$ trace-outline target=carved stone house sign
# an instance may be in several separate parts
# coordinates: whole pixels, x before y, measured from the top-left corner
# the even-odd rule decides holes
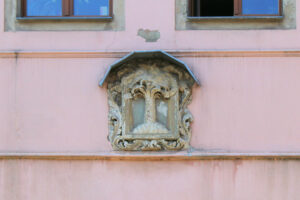
[[[182,62],[163,51],[142,51],[131,53],[112,65],[110,67],[105,76],[100,82],[100,87],[107,80],[109,111],[109,139],[114,150],[143,150],[147,151],[172,150],[188,149],[191,136],[190,124],[192,121],[192,116],[186,107],[191,102],[191,92],[193,84],[198,81],[188,67]]]

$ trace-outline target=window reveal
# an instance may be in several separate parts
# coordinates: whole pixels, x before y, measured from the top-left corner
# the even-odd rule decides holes
[[[95,16],[100,17],[105,17],[112,16],[112,0],[22,0],[22,16],[25,17],[91,17]]]
[[[189,0],[189,16],[200,17],[224,16],[281,16],[281,4],[282,4],[281,0]]]

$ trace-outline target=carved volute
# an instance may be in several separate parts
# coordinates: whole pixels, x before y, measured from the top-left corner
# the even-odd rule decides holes
[[[101,87],[106,80],[108,91],[109,115],[109,139],[114,150],[150,150],[154,151],[165,150],[179,150],[188,148],[191,135],[190,123],[192,122],[192,116],[186,107],[191,102],[191,90],[194,83],[199,83],[187,66],[183,63],[166,53],[161,51],[152,51],[150,52],[136,52],[132,53],[110,67],[105,76],[100,83]]]

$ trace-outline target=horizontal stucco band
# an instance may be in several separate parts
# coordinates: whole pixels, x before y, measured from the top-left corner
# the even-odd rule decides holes
[[[119,161],[123,160],[128,161],[132,160],[135,161],[168,161],[201,160],[300,160],[300,153],[244,153],[231,153],[205,152],[196,150],[198,151],[190,152],[185,151],[177,152],[125,152],[114,152],[92,153],[0,153],[0,160],[24,159],[37,160],[109,160],[113,161],[117,160]]]
[[[227,50],[194,50],[192,51],[188,50],[163,50],[176,57],[300,57],[300,50]],[[130,51],[112,51],[108,52],[106,51],[0,51],[0,58],[121,58],[130,53]]]

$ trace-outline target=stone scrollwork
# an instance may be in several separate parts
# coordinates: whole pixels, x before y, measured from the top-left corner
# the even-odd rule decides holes
[[[173,62],[159,57],[154,58],[142,57],[125,60],[113,68],[108,73],[107,79],[109,112],[109,133],[108,138],[111,143],[114,150],[137,151],[179,150],[188,148],[191,136],[191,124],[193,118],[187,107],[191,100],[191,90],[195,80],[190,71],[183,67],[177,65]]]

